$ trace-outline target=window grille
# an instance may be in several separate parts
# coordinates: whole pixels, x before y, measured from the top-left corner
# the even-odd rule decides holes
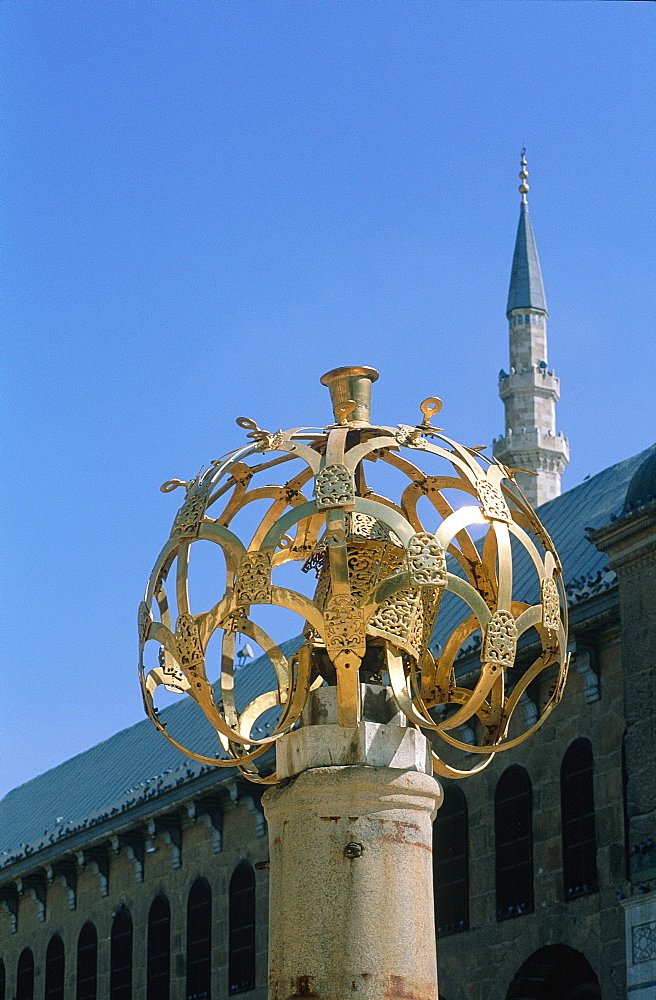
[[[132,947],[133,929],[131,916],[126,907],[121,907],[115,915],[112,925],[110,947],[110,1000],[132,1000]]]
[[[534,908],[533,879],[532,810],[532,792],[530,779],[524,768],[514,765],[507,769],[500,777],[495,794],[495,847],[496,869],[496,906],[497,920],[500,921],[532,912]]]
[[[63,942],[60,936],[56,934],[51,938],[46,952],[45,971],[45,1000],[64,1000],[64,989],[65,955]]]
[[[170,987],[170,909],[168,901],[164,895],[160,894],[154,900],[149,911],[148,924],[147,955],[147,1000],[168,1000]]]
[[[466,799],[461,789],[453,785],[445,787],[444,800],[433,825],[433,872],[436,933],[438,937],[466,930],[469,926],[468,842],[468,820]]]
[[[211,890],[207,881],[202,877],[194,882],[189,893],[187,907],[187,955],[186,1000],[210,1000],[211,976]]]
[[[16,993],[15,1000],[33,1000],[34,992],[34,955],[29,947],[23,950],[19,957],[17,967]]]
[[[97,932],[93,923],[88,922],[83,925],[79,935],[77,949],[76,992],[76,1000],[97,1000]]]
[[[229,888],[229,994],[232,995],[252,990],[255,986],[255,872],[249,864],[240,863],[233,873]]]
[[[563,872],[565,901],[598,891],[598,884],[596,853],[597,849],[593,784],[593,758],[591,744],[587,739],[578,739],[569,747],[564,756],[560,772]]]

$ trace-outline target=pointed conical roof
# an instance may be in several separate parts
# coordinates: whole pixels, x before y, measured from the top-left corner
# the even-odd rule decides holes
[[[530,308],[547,312],[546,300],[537,250],[526,201],[522,201],[514,252],[507,308],[507,314],[517,308]]]

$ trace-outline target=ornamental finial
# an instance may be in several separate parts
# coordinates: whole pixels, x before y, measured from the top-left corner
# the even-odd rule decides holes
[[[442,408],[436,396],[421,403],[422,424],[387,426],[369,423],[369,394],[378,373],[370,367],[352,366],[328,371],[320,381],[330,389],[335,421],[322,428],[302,426],[270,433],[245,416],[236,419],[247,440],[187,482],[170,480],[164,490],[185,486],[186,495],[150,577],[138,615],[141,687],[147,714],[168,741],[203,765],[238,768],[248,780],[273,785],[289,775],[282,751],[277,774],[271,774],[272,759],[262,757],[298,725],[313,727],[310,695],[334,707],[336,724],[352,729],[367,719],[367,690],[397,708],[413,726],[423,729],[450,752],[471,754],[468,771],[432,752],[433,771],[456,779],[486,767],[496,753],[515,746],[535,729],[561,698],[567,670],[567,606],[558,556],[549,537],[505,467],[454,441],[429,422]],[[194,749],[187,749],[159,715],[154,701],[161,688],[193,700],[210,724]],[[211,542],[223,566],[223,579],[209,609],[195,607],[198,591],[187,586],[199,541],[205,553]],[[263,692],[239,656],[246,644],[260,647],[274,686]],[[259,624],[262,605],[290,615],[288,634],[300,638],[282,645]],[[543,692],[540,717],[523,728],[515,714],[525,690],[536,683]],[[534,579],[526,603],[513,590],[514,563]],[[270,470],[286,463],[282,483],[271,485]],[[400,475],[407,480],[391,498],[383,495]],[[304,573],[312,569],[318,577],[311,597]],[[292,562],[300,563],[298,585],[290,573]],[[458,657],[461,647],[467,658],[465,676]],[[246,526],[245,542],[236,532]],[[217,733],[218,746],[206,735]]]
[[[380,375],[374,368],[359,366],[349,366],[331,370],[322,376],[320,380],[323,385],[328,386],[331,396],[335,418],[339,424],[354,423],[365,425],[370,421],[371,387]]]
[[[519,175],[521,182],[518,190],[522,196],[522,203],[527,203],[527,198],[526,196],[529,190],[529,186],[527,182],[528,174],[526,156],[526,149],[522,147],[521,154],[521,166]]]

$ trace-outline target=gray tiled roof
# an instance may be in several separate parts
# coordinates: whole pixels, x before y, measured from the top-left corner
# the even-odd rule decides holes
[[[588,530],[599,528],[621,514],[627,490],[633,476],[643,462],[656,452],[656,443],[649,448],[638,454],[606,469],[558,497],[542,505],[538,512],[542,522],[552,538],[563,562],[564,582],[567,589],[574,587],[577,581],[589,578],[607,567],[607,556],[601,552],[585,537]]]
[[[586,537],[587,530],[599,528],[622,513],[627,490],[634,474],[646,459],[656,453],[656,444],[641,453],[606,469],[558,497],[538,507],[540,519],[551,537],[563,564],[563,578],[570,606],[613,584],[616,576],[608,568],[608,560],[606,554],[598,550]],[[516,599],[535,602],[539,600],[537,576],[529,559],[513,544],[514,565],[513,588]],[[443,600],[432,641],[433,646],[443,642],[469,611],[458,598],[448,593]]]
[[[506,313],[518,308],[532,308],[547,311],[545,296],[539,260],[527,204],[522,202],[514,252]]]
[[[9,792],[0,802],[0,867],[25,854],[28,844],[34,852],[109,817],[126,812],[135,804],[156,798],[160,793],[197,777],[205,768],[187,759],[156,732],[150,721],[144,720]],[[598,578],[608,580],[607,559],[585,537],[586,529],[600,527],[622,512],[628,484],[642,462],[656,452],[656,446],[611,467],[540,507],[539,514],[563,559],[565,582],[573,600]],[[182,701],[162,711],[161,718],[181,741],[212,754],[216,752],[216,736],[192,703]],[[262,691],[269,690],[276,684],[272,668],[264,655],[243,668],[240,698],[244,705]],[[445,600],[438,621],[440,633],[462,617],[462,604]],[[288,655],[300,646],[300,637],[280,645]],[[522,569],[518,567],[517,580],[518,588],[532,585]]]
[[[210,769],[187,758],[156,731],[150,720],[145,719],[9,792],[0,802],[0,868],[17,854],[22,854],[21,845],[30,845],[36,850],[107,817],[125,812],[133,805],[155,797],[162,791],[180,784]],[[202,713],[188,698],[161,710],[160,717],[170,732],[185,745],[207,755],[217,755],[218,745],[216,735]],[[267,657],[261,656],[242,669],[236,691],[238,709],[242,709],[259,693],[272,689],[276,683],[273,669]],[[302,640],[297,638],[280,644],[282,650],[287,656],[298,648]],[[232,769],[219,769],[216,778],[232,773]]]

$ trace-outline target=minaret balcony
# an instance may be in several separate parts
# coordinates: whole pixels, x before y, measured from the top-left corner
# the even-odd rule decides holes
[[[569,462],[569,441],[560,433],[555,433],[534,427],[510,429],[505,436],[493,440],[493,455],[505,465],[521,465],[521,455],[540,453],[545,456],[559,457],[565,465]],[[532,468],[531,464],[526,466]]]
[[[520,371],[511,370],[511,374],[501,373],[498,380],[499,395],[504,402],[514,394],[532,394],[558,400],[560,396],[560,380],[551,369],[537,365]]]

